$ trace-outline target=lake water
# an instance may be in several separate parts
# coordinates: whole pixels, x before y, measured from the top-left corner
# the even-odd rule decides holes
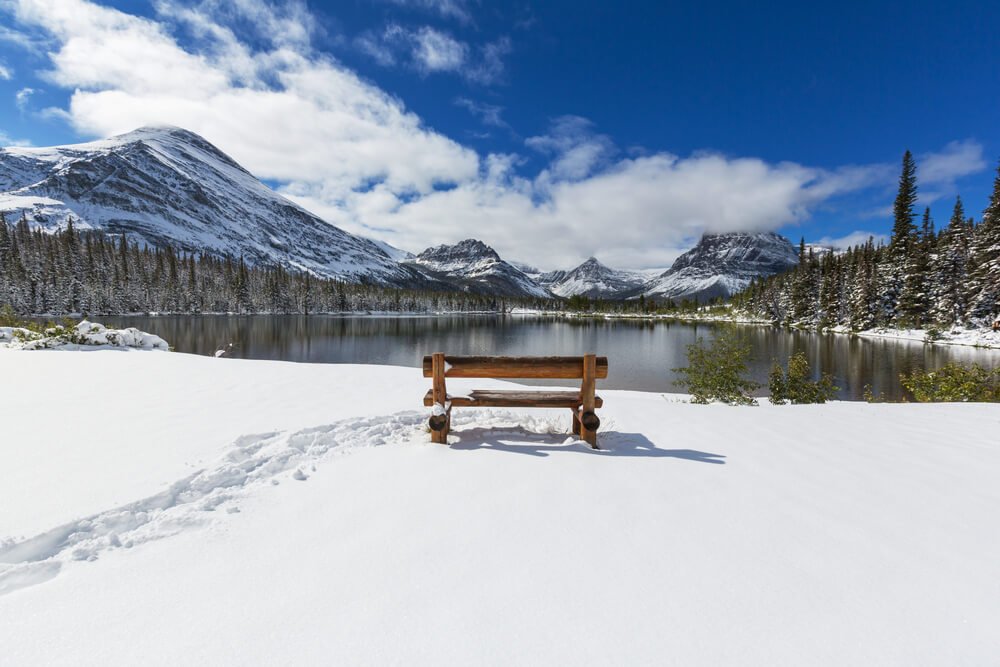
[[[208,355],[232,342],[234,357],[302,362],[383,364],[419,367],[423,356],[438,350],[457,355],[578,355],[591,351],[609,357],[609,377],[599,382],[599,388],[670,392],[682,391],[672,383],[678,376],[671,369],[686,364],[686,346],[700,337],[710,340],[723,325],[676,322],[488,315],[388,317],[366,316],[205,316],[135,316],[102,318],[108,326],[133,326],[163,336],[178,352]],[[752,376],[764,385],[773,359],[785,361],[792,352],[805,351],[814,370],[833,374],[842,399],[861,400],[866,383],[893,400],[903,396],[898,375],[916,369],[936,368],[948,362],[978,363],[989,368],[1000,365],[1000,352],[957,346],[931,346],[913,342],[810,333],[747,325],[737,327],[753,348]]]

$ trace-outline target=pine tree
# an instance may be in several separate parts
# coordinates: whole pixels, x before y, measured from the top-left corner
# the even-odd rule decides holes
[[[913,223],[914,213],[913,209],[917,199],[916,163],[908,149],[904,154],[898,190],[893,209],[894,223],[889,245],[887,249],[887,262],[879,267],[879,285],[882,296],[882,308],[877,318],[879,325],[897,321],[899,301],[907,278],[912,252],[917,240],[917,229]]]
[[[934,287],[931,293],[932,300],[931,317],[933,321],[943,326],[951,326],[963,320],[967,309],[966,295],[968,280],[969,256],[971,241],[971,229],[967,223],[961,198],[957,197],[948,226],[941,232],[937,249],[932,261],[931,274]]]
[[[927,318],[930,308],[928,289],[928,275],[930,270],[931,256],[935,243],[934,225],[928,206],[924,213],[921,230],[910,246],[906,257],[905,276],[897,309],[897,323],[907,326],[919,327]]]
[[[968,312],[968,318],[976,322],[986,322],[995,317],[1000,311],[1000,167],[999,165],[989,205],[984,212],[982,220],[974,229],[971,256],[971,262],[973,266],[971,277],[972,290]]]

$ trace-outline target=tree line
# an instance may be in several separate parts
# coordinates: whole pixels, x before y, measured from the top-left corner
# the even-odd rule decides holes
[[[113,237],[101,232],[76,229],[71,218],[64,229],[52,234],[32,229],[24,216],[12,226],[0,211],[0,306],[9,306],[17,315],[109,315],[135,313],[264,313],[291,314],[365,312],[504,312],[514,307],[552,309],[554,303],[544,299],[519,299],[467,293],[401,289],[318,278],[307,273],[292,273],[279,266],[250,266],[241,258],[189,254],[168,246],[152,248],[128,240],[124,235]]]
[[[916,164],[909,150],[904,154],[898,192],[893,208],[894,224],[889,242],[877,244],[871,239],[842,253],[830,252],[818,254],[800,242],[799,265],[788,272],[756,281],[731,299],[736,311],[778,323],[819,328],[842,327],[857,331],[876,327],[925,328],[989,325],[1000,313],[1000,171],[999,167],[990,201],[979,223],[967,216],[960,196],[956,199],[951,217],[946,227],[937,232],[928,207],[917,226],[914,208],[918,191]]]

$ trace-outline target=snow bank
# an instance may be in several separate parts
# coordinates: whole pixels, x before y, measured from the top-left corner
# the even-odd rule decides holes
[[[918,341],[927,343],[981,347],[988,348],[1000,348],[1000,331],[995,331],[990,328],[975,328],[954,327],[941,331],[932,331],[921,329],[899,329],[879,328],[858,332],[858,336],[878,338],[889,338]]]
[[[456,411],[449,446],[430,444],[421,399],[429,386],[419,369],[212,359],[183,355],[96,354],[2,355],[0,367],[18,391],[4,397],[4,436],[0,448],[0,625],[4,630],[2,661],[18,664],[761,664],[990,664],[1000,652],[1000,537],[993,528],[999,499],[1000,449],[987,436],[1000,426],[995,405],[838,404],[747,408],[690,405],[675,395],[603,390],[601,451],[593,451],[570,435],[569,411]],[[134,403],[70,401],[57,407],[36,398],[41,387],[74,385],[84,377],[95,396],[113,395],[136,377],[154,378]],[[452,391],[505,386],[499,381],[454,381]]]
[[[60,325],[48,328],[42,333],[19,327],[0,327],[0,347],[18,350],[56,349],[61,348],[77,349],[82,346],[129,348],[153,350],[169,350],[169,344],[158,336],[141,331],[133,327],[122,329],[108,329],[102,325],[84,320],[74,327],[68,328]]]

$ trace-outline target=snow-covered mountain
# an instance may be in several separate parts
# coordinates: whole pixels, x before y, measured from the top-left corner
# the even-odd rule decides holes
[[[638,291],[648,280],[648,276],[635,272],[612,269],[601,263],[595,257],[591,257],[574,269],[567,271],[553,271],[532,276],[539,284],[547,288],[555,295],[565,297],[578,295],[593,298],[616,299],[624,298]]]
[[[521,270],[500,258],[494,249],[478,240],[468,239],[454,245],[439,245],[426,250],[406,262],[436,280],[459,286],[468,291],[509,296],[552,297],[549,293]]]
[[[798,252],[787,238],[772,232],[750,233],[705,234],[694,248],[680,256],[668,270],[648,283],[642,291],[644,297],[658,299],[690,299],[702,301],[719,296],[726,297],[745,288],[754,278],[772,275],[787,270],[798,263]]]
[[[64,225],[71,214],[79,227],[104,230],[156,245],[170,244],[190,252],[243,256],[252,264],[278,263],[292,270],[306,270],[320,276],[404,286],[424,284],[424,278],[399,260],[406,254],[387,245],[344,232],[273,191],[237,163],[199,135],[177,127],[145,127],[126,134],[95,142],[48,148],[0,148],[0,210],[6,211],[9,221],[25,212],[30,222],[50,232]]]

